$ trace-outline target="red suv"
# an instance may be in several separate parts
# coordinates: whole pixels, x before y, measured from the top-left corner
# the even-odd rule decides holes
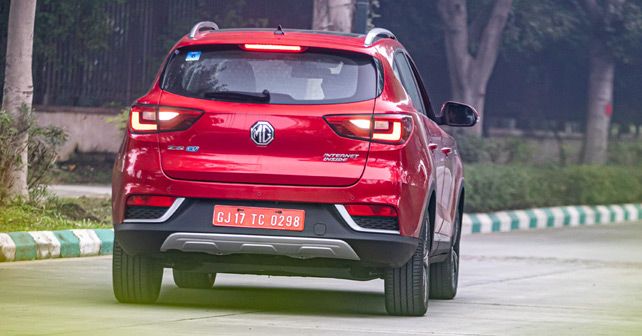
[[[269,29],[219,29],[213,22],[200,22],[172,48],[150,91],[132,105],[129,126],[115,165],[113,177],[113,219],[115,230],[112,286],[119,302],[153,303],[158,297],[164,268],[172,268],[175,283],[182,288],[212,288],[216,273],[225,273],[328,277],[358,280],[384,279],[386,310],[393,315],[425,315],[429,298],[452,299],[457,291],[459,241],[464,195],[462,167],[454,139],[439,126],[472,126],[479,120],[476,111],[465,105],[448,101],[436,115],[413,60],[391,32],[376,27],[365,35],[299,30]]]

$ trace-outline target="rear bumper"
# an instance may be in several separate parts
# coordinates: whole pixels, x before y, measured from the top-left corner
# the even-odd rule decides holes
[[[315,186],[316,181],[312,180],[309,186],[211,182],[180,180],[170,178],[163,173],[159,160],[158,137],[142,134],[128,134],[114,166],[112,186],[112,216],[114,225],[118,225],[124,221],[127,198],[132,195],[154,195],[180,197],[191,199],[212,199],[288,202],[311,202],[327,204],[367,204],[372,203],[393,206],[398,210],[399,231],[402,236],[418,237],[422,218],[430,195],[435,189],[435,176],[430,162],[424,160],[416,149],[424,146],[411,141],[397,150],[390,150],[389,146],[375,143],[370,144],[367,164],[361,178],[353,185],[342,187],[325,187]]]
[[[361,260],[347,242],[336,239],[301,237],[285,237],[258,235],[243,235],[208,233],[174,233],[167,237],[160,248],[162,252],[175,250],[183,252],[193,252],[217,255],[248,254],[255,254],[284,256],[301,259],[324,258],[355,260]]]
[[[233,255],[264,255],[285,257],[284,260],[307,259],[330,259],[355,262],[364,267],[400,267],[413,255],[418,242],[416,238],[390,234],[358,231],[350,225],[333,205],[321,204],[209,200],[203,199],[186,199],[173,215],[164,222],[156,223],[128,221],[124,223],[115,225],[116,238],[119,244],[130,254],[156,255],[160,257],[177,254],[187,256],[198,254],[212,261],[220,260]],[[213,226],[212,221],[214,204],[233,204],[238,205],[302,209],[306,211],[305,227],[302,232]]]

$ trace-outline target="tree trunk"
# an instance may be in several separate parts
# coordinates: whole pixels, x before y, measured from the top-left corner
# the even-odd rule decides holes
[[[314,0],[313,19],[312,29],[319,30],[345,32],[352,32],[352,23],[355,7],[355,0]]]
[[[462,89],[455,89],[455,85],[452,89],[452,94],[451,96],[453,101],[462,102],[474,107],[479,114],[480,118],[484,115],[485,93],[485,87],[474,87],[469,83],[458,83],[457,87],[462,85]],[[479,137],[483,135],[482,123],[478,122],[475,126],[465,129],[466,134]]]
[[[482,126],[486,91],[487,85],[495,65],[501,44],[501,39],[512,4],[512,0],[495,0],[488,22],[478,34],[469,34],[467,0],[440,0],[438,4],[439,12],[444,28],[444,33],[450,78],[452,99],[473,106],[479,114],[482,121],[465,132],[471,135],[481,136],[483,130]],[[470,48],[471,37],[479,36],[477,52],[472,55]]]
[[[325,27],[327,27],[328,17],[328,0],[314,0],[313,7],[313,15],[312,30],[324,30]]]
[[[485,115],[485,91],[485,87],[483,88],[477,88],[472,94],[468,101],[470,105],[474,107],[479,114],[480,118]],[[481,137],[484,133],[483,123],[480,122],[472,127],[466,129],[467,133],[474,136]]]
[[[12,0],[9,13],[4,90],[2,109],[14,116],[17,128],[22,127],[25,112],[30,113],[32,104],[33,94],[32,63],[33,35],[35,18],[36,0]],[[21,149],[20,163],[18,162],[12,174],[12,184],[10,188],[10,197],[28,197],[27,175],[28,167],[28,153],[27,149],[28,135],[25,131],[17,143],[11,145]]]
[[[588,101],[587,120],[583,151],[583,163],[590,164],[602,164],[606,163],[609,132],[610,123],[612,112],[615,61],[612,56],[608,54],[605,45],[595,38],[591,45],[590,56],[590,71],[588,87]]]
[[[607,160],[607,152],[610,122],[613,111],[613,94],[615,63],[615,59],[611,49],[605,40],[609,35],[604,33],[613,26],[624,24],[618,16],[624,8],[625,0],[608,0],[601,2],[594,0],[585,0],[581,3],[587,12],[592,24],[593,31],[589,47],[590,64],[588,90],[587,118],[582,155],[582,162],[586,164],[604,164]]]

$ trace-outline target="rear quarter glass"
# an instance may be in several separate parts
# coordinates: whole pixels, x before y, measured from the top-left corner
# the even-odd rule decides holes
[[[175,94],[193,98],[243,102],[298,105],[350,103],[374,99],[379,95],[378,80],[378,65],[371,55],[321,48],[304,48],[302,52],[272,52],[243,50],[239,45],[224,45],[222,46],[204,46],[183,48],[175,50],[164,71],[161,84],[162,89]]]

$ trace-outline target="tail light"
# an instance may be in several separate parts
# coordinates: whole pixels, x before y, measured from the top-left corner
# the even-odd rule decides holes
[[[406,142],[412,132],[413,126],[412,118],[409,115],[384,114],[380,115],[332,115],[323,117],[338,135],[345,137],[376,142],[395,144],[402,144]]]
[[[130,128],[133,133],[153,133],[161,131],[165,132],[170,131],[180,131],[185,130],[192,126],[200,117],[203,113],[202,111],[190,109],[174,107],[167,107],[163,106],[159,107],[147,105],[136,105],[131,108],[130,119]]]
[[[345,205],[346,210],[351,216],[356,217],[398,217],[397,212],[395,208],[391,206],[383,205],[374,205],[354,204],[349,205]]]
[[[137,195],[136,195],[132,196],[129,196],[127,200],[127,206],[132,206],[155,207],[159,207],[168,208],[172,206],[176,199],[176,197],[162,196]]]
[[[157,131],[156,114],[156,107],[150,106],[132,106],[130,113],[130,124],[132,132],[143,133],[148,133]]]
[[[132,195],[134,196],[129,196],[126,202],[125,217],[124,215],[125,221],[159,222],[176,202],[177,198],[166,196],[134,195]]]

